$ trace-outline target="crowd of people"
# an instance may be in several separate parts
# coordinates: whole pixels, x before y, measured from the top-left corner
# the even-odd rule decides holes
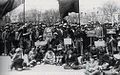
[[[103,24],[98,23],[100,22],[97,22],[88,24],[84,25],[74,24],[63,23],[65,24],[58,23],[54,25],[47,25],[43,23],[38,24],[28,23],[23,23],[7,24],[4,26],[0,28],[0,36],[1,34],[0,41],[0,51],[1,55],[9,55],[11,58],[12,62],[11,67],[11,71],[14,67],[16,70],[22,70],[27,67],[33,67],[39,64],[48,64],[52,65],[63,66],[65,70],[66,69],[86,69],[85,75],[86,74],[87,75],[91,74],[92,75],[99,75],[100,73],[107,74],[106,70],[108,71],[112,70],[110,74],[118,74],[120,70],[120,58],[115,57],[115,54],[119,54],[120,52],[120,33],[120,29],[118,24],[110,25],[109,23]]]

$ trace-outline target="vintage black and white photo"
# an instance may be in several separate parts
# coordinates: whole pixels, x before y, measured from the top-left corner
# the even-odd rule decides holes
[[[0,0],[0,75],[120,75],[120,0]]]

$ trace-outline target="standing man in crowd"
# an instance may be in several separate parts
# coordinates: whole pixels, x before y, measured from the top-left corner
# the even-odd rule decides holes
[[[7,26],[6,25],[5,30],[2,34],[2,38],[4,43],[4,55],[8,55],[11,49],[10,37],[10,33],[9,26]]]
[[[97,39],[102,38],[103,38],[103,29],[98,21],[96,23],[95,34]]]
[[[2,36],[0,36],[0,54],[1,56],[4,51],[4,47],[3,43]],[[1,26],[0,29],[0,35],[2,35],[3,30]]]

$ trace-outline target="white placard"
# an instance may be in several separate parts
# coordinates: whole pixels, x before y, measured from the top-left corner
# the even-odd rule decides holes
[[[105,41],[96,41],[94,42],[96,47],[105,47]]]
[[[46,32],[51,32],[51,28],[46,28]]]
[[[43,46],[47,44],[47,41],[37,41],[36,43],[35,41],[35,46],[38,47],[39,46]]]
[[[114,29],[107,29],[107,34],[116,34],[116,30]]]
[[[118,45],[120,48],[120,41],[118,41]]]
[[[72,39],[70,38],[65,38],[64,40],[64,44],[67,45],[71,45],[72,43]]]
[[[95,37],[95,31],[93,30],[91,31],[87,31],[87,36],[90,37]]]
[[[114,56],[116,59],[120,59],[120,55],[119,54],[115,54]]]

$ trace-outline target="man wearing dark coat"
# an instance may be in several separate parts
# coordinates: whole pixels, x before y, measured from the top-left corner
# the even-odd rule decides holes
[[[0,36],[0,54],[1,56],[4,51],[4,47],[3,43],[2,36]],[[2,31],[2,26],[0,29],[0,35],[2,35],[3,29]]]
[[[2,38],[4,43],[4,54],[7,55],[8,55],[11,49],[11,46],[10,39],[11,41],[10,36],[9,26],[7,26],[6,25],[5,30],[2,34]]]

